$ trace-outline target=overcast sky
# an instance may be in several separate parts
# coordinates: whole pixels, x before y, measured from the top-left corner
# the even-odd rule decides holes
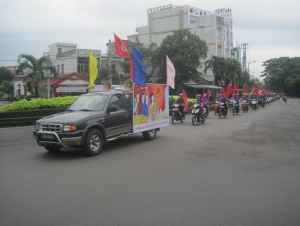
[[[24,53],[37,57],[41,57],[43,52],[48,52],[48,46],[57,42],[73,43],[78,44],[77,48],[88,49],[99,49],[106,54],[106,44],[110,38],[113,42],[113,32],[123,39],[127,39],[127,35],[135,34],[135,30],[137,26],[147,25],[147,9],[170,4],[177,5],[187,5],[214,12],[215,9],[224,8],[230,8],[232,13],[234,45],[242,43],[248,43],[247,62],[257,61],[250,64],[250,70],[257,78],[263,70],[262,62],[269,59],[287,56],[291,57],[300,56],[300,0],[294,0],[211,0],[207,1],[191,0],[138,0],[69,0],[0,0],[0,66],[11,66],[16,65],[16,60],[19,54]]]

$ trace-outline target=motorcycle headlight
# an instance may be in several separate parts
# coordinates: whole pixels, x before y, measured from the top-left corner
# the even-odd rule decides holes
[[[64,125],[63,130],[65,132],[70,131],[75,132],[73,131],[77,131],[77,126],[73,125]]]
[[[199,112],[199,109],[198,109],[194,112],[197,113]]]

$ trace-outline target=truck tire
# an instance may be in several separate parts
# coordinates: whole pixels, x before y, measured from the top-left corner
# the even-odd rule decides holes
[[[150,130],[142,132],[143,137],[146,141],[150,141],[155,139],[157,132],[157,130],[155,129],[151,130]]]
[[[95,129],[91,129],[93,130],[90,130],[85,138],[84,146],[83,147],[83,151],[86,156],[94,156],[98,155],[102,151],[103,145],[103,137],[100,131]]]

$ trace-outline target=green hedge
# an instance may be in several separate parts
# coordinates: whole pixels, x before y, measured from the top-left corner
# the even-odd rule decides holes
[[[61,112],[65,110],[67,108],[55,108],[53,109],[39,109],[35,110],[17,111],[12,111],[0,112],[0,121],[1,119],[12,118],[29,117],[44,117],[53,114]]]

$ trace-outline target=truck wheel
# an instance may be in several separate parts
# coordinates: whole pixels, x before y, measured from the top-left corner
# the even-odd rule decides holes
[[[143,138],[148,141],[154,140],[156,136],[157,132],[157,130],[155,129],[151,130],[150,130],[142,132]]]
[[[59,152],[61,148],[59,147],[49,145],[45,145],[44,147],[47,151],[51,153],[55,153]]]
[[[103,138],[101,132],[95,129],[93,129],[89,131],[85,139],[84,145],[83,148],[84,154],[88,156],[95,156],[99,154],[100,154],[101,151],[103,146]]]

